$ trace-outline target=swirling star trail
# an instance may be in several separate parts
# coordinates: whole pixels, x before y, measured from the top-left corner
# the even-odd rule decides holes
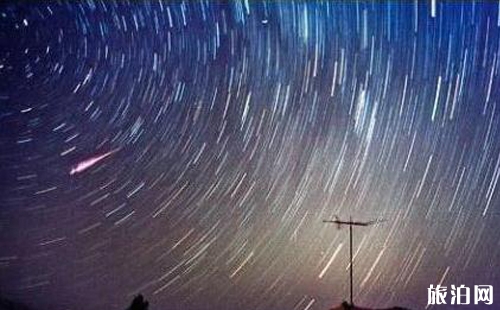
[[[89,0],[76,2],[0,3],[0,191],[0,297],[29,305],[35,309],[125,309],[135,294],[143,293],[153,309],[326,309],[348,298],[348,231],[321,222],[336,216],[366,221],[383,217],[387,222],[354,231],[355,303],[371,307],[401,306],[424,309],[429,285],[500,285],[499,209],[500,205],[500,7],[498,2],[393,2],[210,2],[118,2]]]

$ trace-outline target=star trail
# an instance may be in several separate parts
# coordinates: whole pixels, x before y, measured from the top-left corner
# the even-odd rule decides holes
[[[322,223],[336,216],[364,221],[386,219],[383,223],[354,230],[354,300],[365,307],[401,306],[421,310],[427,305],[427,288],[432,285],[491,285],[500,290],[500,183],[500,2],[388,1],[311,2],[307,1],[241,2],[186,1],[182,2],[92,1],[0,3],[0,297],[29,305],[34,309],[125,309],[136,294],[143,294],[153,309],[299,309],[326,309],[349,298],[349,230]]]

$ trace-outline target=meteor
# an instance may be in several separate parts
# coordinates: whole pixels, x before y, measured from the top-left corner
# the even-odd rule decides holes
[[[96,164],[106,158],[118,151],[120,149],[116,149],[109,152],[105,153],[101,155],[95,156],[80,162],[75,166],[72,167],[69,173],[71,175],[77,174],[82,172]]]

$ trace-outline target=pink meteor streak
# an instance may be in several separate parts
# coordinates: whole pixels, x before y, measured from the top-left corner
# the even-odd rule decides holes
[[[118,151],[120,149],[116,149],[109,152],[105,153],[101,155],[95,156],[80,162],[77,165],[72,167],[69,173],[70,175],[74,175],[75,174],[80,173],[91,167],[104,159]]]

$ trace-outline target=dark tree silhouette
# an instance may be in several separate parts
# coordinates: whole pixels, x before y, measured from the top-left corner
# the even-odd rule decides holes
[[[147,310],[149,305],[149,304],[144,298],[141,293],[139,295],[135,297],[130,306],[127,310]]]

